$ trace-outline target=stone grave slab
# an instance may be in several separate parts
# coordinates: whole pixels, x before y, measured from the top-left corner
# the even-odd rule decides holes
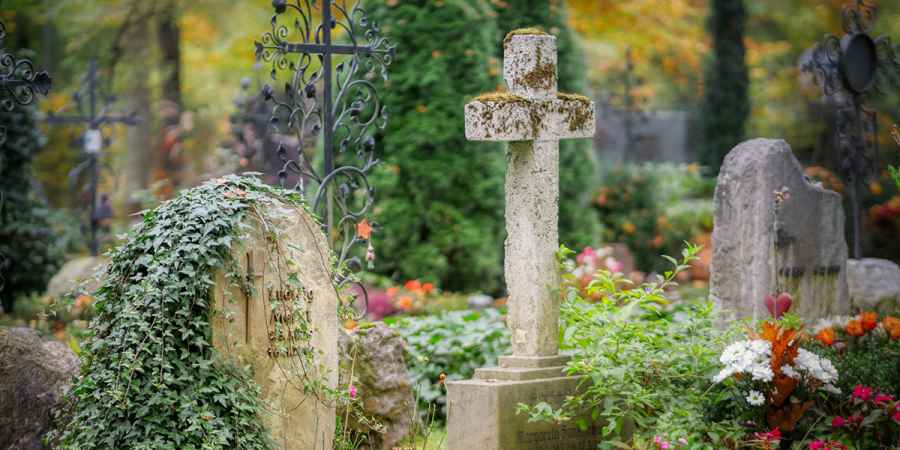
[[[248,276],[253,289],[249,297],[221,271],[216,274],[216,285],[213,291],[213,342],[218,351],[240,366],[249,364],[252,368],[254,379],[261,387],[265,424],[278,448],[295,450],[331,450],[335,425],[335,407],[322,397],[303,394],[303,373],[322,379],[326,385],[336,388],[338,380],[338,295],[332,283],[330,251],[325,237],[316,221],[303,209],[272,204],[265,212],[269,221],[280,226],[284,233],[274,240],[257,219],[248,219],[249,231],[234,251],[237,274]],[[307,340],[291,336],[286,330],[297,317],[303,317],[312,325],[311,338]],[[312,368],[302,364],[298,355],[311,347],[313,352]]]
[[[754,139],[738,145],[726,156],[717,181],[714,204],[715,208],[710,288],[710,296],[724,312],[724,320],[748,318],[758,319],[768,317],[763,301],[766,295],[784,292],[790,293],[793,299],[792,311],[807,320],[851,312],[846,275],[847,249],[844,232],[844,215],[840,195],[824,188],[805,177],[801,166],[784,140]]]

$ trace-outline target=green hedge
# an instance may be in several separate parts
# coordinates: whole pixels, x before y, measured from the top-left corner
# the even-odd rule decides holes
[[[384,34],[400,45],[390,71],[390,81],[382,92],[390,113],[387,129],[379,139],[379,156],[385,162],[371,178],[377,197],[375,218],[383,230],[373,237],[378,254],[376,270],[396,280],[417,279],[438,282],[443,289],[456,291],[495,290],[500,287],[502,238],[504,155],[501,145],[466,141],[464,130],[463,105],[474,95],[496,89],[499,79],[499,61],[493,57],[497,33],[494,21],[489,19],[487,5],[479,0],[406,0],[389,5],[381,1],[369,2],[370,19],[379,24]]]

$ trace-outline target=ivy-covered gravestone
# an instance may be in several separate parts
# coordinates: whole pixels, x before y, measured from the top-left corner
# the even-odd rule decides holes
[[[301,207],[274,203],[265,209],[265,221],[251,215],[243,224],[249,227],[232,253],[234,267],[217,271],[213,296],[213,346],[239,366],[249,364],[265,405],[262,418],[278,449],[331,449],[335,426],[335,411],[326,389],[337,386],[338,366],[338,295],[332,284],[330,250],[318,223]],[[231,280],[234,274],[227,271],[234,270],[239,277],[246,277],[250,288],[247,292]]]
[[[253,178],[229,176],[183,192],[176,198],[144,214],[142,222],[133,228],[128,241],[113,252],[104,283],[95,295],[97,314],[90,325],[90,336],[82,348],[82,369],[54,436],[61,448],[220,449],[331,449],[335,425],[334,403],[338,398],[337,384],[338,298],[331,281],[332,258],[319,225],[305,209],[299,193],[270,187]]]

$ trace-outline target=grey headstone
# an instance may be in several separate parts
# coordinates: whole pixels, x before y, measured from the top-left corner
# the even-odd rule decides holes
[[[768,317],[763,301],[766,295],[788,291],[793,297],[793,312],[808,320],[850,312],[846,275],[847,247],[844,236],[844,216],[840,194],[810,183],[787,143],[783,140],[755,139],[739,144],[726,156],[718,178],[714,202],[715,208],[710,288],[710,295],[725,312],[725,319]],[[778,207],[775,192],[786,192],[786,197]]]
[[[886,315],[900,311],[900,267],[892,261],[873,258],[865,258],[857,260],[853,259],[848,260],[847,273],[850,300],[854,308],[864,311],[876,311]]]
[[[486,309],[492,307],[494,301],[492,297],[487,295],[480,294],[468,297],[467,301],[467,305],[469,309],[477,310],[481,310]]]

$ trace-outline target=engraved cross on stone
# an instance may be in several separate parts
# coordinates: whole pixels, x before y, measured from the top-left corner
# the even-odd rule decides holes
[[[589,99],[575,95],[557,93],[557,54],[555,37],[535,31],[512,32],[504,42],[504,76],[509,92],[484,94],[465,106],[466,138],[472,141],[507,141],[506,207],[505,278],[509,296],[508,325],[512,332],[513,358],[552,359],[558,354],[559,282],[556,255],[558,248],[559,140],[564,139],[593,137],[595,128],[594,104]]]

